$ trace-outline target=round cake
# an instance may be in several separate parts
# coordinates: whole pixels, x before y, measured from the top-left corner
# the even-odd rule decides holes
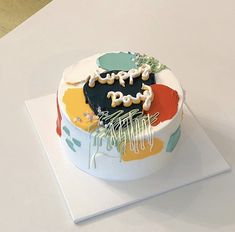
[[[156,58],[144,54],[129,52],[106,52],[108,53],[97,54],[82,60],[65,69],[57,92],[57,131],[66,154],[77,167],[88,174],[104,179],[124,181],[138,179],[152,174],[165,166],[175,152],[181,133],[180,124],[182,120],[182,110],[184,99],[184,92],[179,82],[168,67],[160,63]]]

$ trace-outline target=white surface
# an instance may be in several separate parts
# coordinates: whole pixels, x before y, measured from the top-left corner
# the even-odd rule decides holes
[[[177,153],[173,155],[172,159],[168,160],[168,164],[151,176],[136,181],[122,182],[105,181],[91,176],[76,168],[68,159],[62,149],[59,139],[56,134],[56,128],[55,124],[57,116],[55,100],[56,96],[54,94],[27,101],[26,104],[34,124],[55,174],[73,220],[77,223],[112,210],[152,197],[189,184],[209,177],[227,171],[230,169],[228,165],[212,143],[186,107],[184,107],[184,120],[181,127],[182,131],[181,137],[177,146]]]
[[[187,93],[187,101],[202,126],[219,151],[234,169],[235,165],[235,80],[234,76],[235,58],[235,25],[235,0],[216,1],[210,0],[138,0],[97,0],[89,4],[84,0],[54,0],[53,2],[6,36],[0,39],[0,80],[1,84],[0,99],[1,108],[0,133],[0,230],[6,232],[52,232],[76,232],[106,231],[151,232],[199,232],[235,232],[235,175],[234,171],[168,193],[147,201],[75,226],[66,210],[63,198],[58,190],[56,181],[46,158],[42,156],[43,150],[30,121],[24,105],[25,100],[55,92],[64,69],[73,62],[89,55],[107,50],[132,50],[153,54],[170,67],[179,79]],[[141,13],[145,6],[145,13]]]

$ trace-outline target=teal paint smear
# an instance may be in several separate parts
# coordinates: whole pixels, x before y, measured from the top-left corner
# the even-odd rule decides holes
[[[81,146],[81,142],[78,140],[74,138],[72,138],[73,143],[77,146],[80,147]]]
[[[70,136],[70,132],[68,128],[65,126],[63,126],[63,131],[69,136]]]
[[[172,135],[171,135],[169,140],[167,144],[166,151],[167,152],[172,152],[177,144],[181,135],[181,130],[180,125]]]
[[[67,138],[65,139],[67,140],[65,140],[67,144],[72,151],[76,152],[76,150],[75,150],[73,142],[71,141]]]
[[[120,52],[118,53],[107,53],[99,57],[96,62],[99,67],[104,69],[107,71],[118,70],[127,71],[134,68],[137,68],[137,66],[135,63],[135,61],[136,55],[131,53],[124,52]]]

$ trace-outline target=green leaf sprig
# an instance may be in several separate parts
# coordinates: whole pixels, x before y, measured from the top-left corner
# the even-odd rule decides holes
[[[139,67],[144,64],[146,64],[150,65],[151,68],[154,73],[157,73],[167,68],[167,66],[163,64],[160,63],[156,58],[148,56],[149,55],[143,54],[144,55],[137,53],[136,55],[135,62],[137,66],[138,67]]]

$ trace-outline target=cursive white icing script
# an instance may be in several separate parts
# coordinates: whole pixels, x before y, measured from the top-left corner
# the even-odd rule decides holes
[[[119,80],[120,86],[121,84],[124,88],[125,86],[125,80],[129,78],[129,84],[132,85],[133,85],[133,79],[141,75],[142,80],[146,81],[147,80],[149,79],[149,76],[151,72],[151,68],[150,65],[146,64],[143,64],[142,66],[137,69],[131,69],[127,72],[123,71],[121,71],[116,74],[114,73],[108,74],[104,77],[101,77],[99,72],[98,71],[88,77],[89,79],[88,85],[92,88],[95,86],[95,82],[97,81],[102,84],[107,84],[111,85],[114,83],[115,79]]]
[[[112,99],[112,103],[111,106],[114,107],[118,106],[123,103],[124,106],[127,107],[131,106],[133,104],[138,104],[142,101],[144,102],[143,105],[143,109],[144,111],[148,111],[154,98],[154,95],[151,87],[143,83],[142,85],[143,95],[142,93],[138,93],[137,92],[136,97],[134,97],[130,95],[123,95],[123,93],[119,91],[115,92],[111,91],[108,92],[107,97]]]

